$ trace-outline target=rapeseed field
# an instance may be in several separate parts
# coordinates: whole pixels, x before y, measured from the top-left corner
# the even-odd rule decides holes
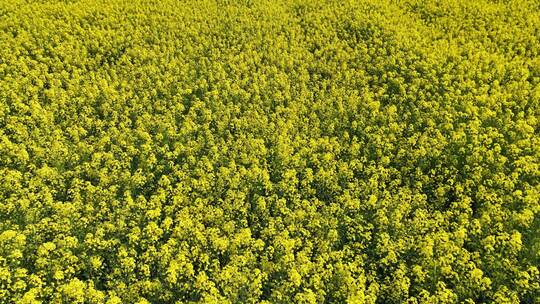
[[[159,0],[0,0],[0,304],[75,303],[346,303],[361,304],[540,303],[540,3],[536,0],[376,0],[333,1],[313,0]]]

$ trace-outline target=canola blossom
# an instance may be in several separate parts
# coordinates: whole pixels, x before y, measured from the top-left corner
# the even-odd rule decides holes
[[[0,304],[77,303],[298,303],[409,304],[540,303],[540,3],[536,0],[230,0],[0,0]]]

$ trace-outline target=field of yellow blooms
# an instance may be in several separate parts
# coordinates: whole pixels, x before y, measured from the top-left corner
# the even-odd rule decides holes
[[[408,304],[540,303],[540,2],[536,0],[351,0],[0,0],[0,304],[77,303],[129,304],[194,303],[295,303]]]

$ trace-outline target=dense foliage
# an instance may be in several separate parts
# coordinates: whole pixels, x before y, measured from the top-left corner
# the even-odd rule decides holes
[[[540,303],[540,2],[533,0],[489,0],[221,1],[71,0],[60,1],[0,0],[0,303]]]

